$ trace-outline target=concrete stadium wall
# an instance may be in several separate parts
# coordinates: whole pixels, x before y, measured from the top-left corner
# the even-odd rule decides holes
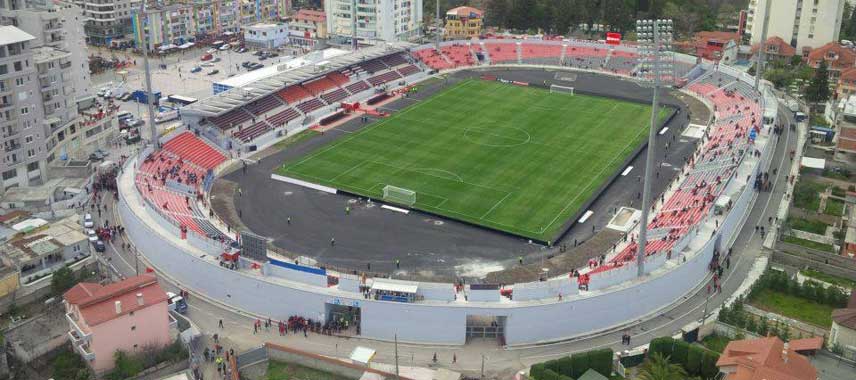
[[[158,234],[137,215],[140,205],[129,206],[126,194],[120,193],[119,211],[129,236],[143,255],[157,268],[166,273],[183,287],[226,305],[258,315],[280,320],[295,315],[323,319],[327,303],[361,307],[361,333],[367,338],[392,340],[396,334],[401,342],[456,345],[465,343],[467,316],[506,316],[505,339],[508,345],[531,344],[569,339],[620,326],[652,314],[676,302],[699,285],[708,273],[707,266],[714,252],[733,239],[756,196],[750,186],[744,186],[732,209],[721,221],[719,228],[701,248],[694,252],[680,252],[673,254],[679,264],[669,270],[658,270],[647,276],[619,286],[592,291],[583,296],[573,295],[562,299],[543,299],[524,302],[444,302],[400,303],[365,299],[361,294],[322,287],[313,287],[282,279],[223,268],[212,258],[194,252],[167,239],[152,239],[153,234]],[[146,219],[151,218],[168,231],[177,234],[177,228],[163,219],[157,212],[145,209]],[[772,145],[767,143],[762,158],[752,171],[756,173],[768,164]],[[199,246],[190,239],[191,246],[204,251],[209,247]],[[134,170],[126,171],[124,175],[133,180]],[[634,272],[635,267],[627,265]]]

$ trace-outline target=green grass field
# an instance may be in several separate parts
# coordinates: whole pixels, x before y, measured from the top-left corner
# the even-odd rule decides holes
[[[300,159],[286,163],[277,170],[278,174],[380,199],[385,184],[413,190],[418,194],[413,208],[543,241],[554,240],[563,225],[619,167],[647,136],[650,106],[606,98],[580,95],[552,94],[543,89],[470,79],[446,89],[358,132],[342,138]],[[671,111],[663,109],[662,118]]]

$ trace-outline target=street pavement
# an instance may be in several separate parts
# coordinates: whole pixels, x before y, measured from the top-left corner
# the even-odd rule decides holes
[[[748,219],[733,245],[732,264],[722,279],[722,292],[708,297],[705,285],[700,286],[671,309],[649,319],[636,323],[630,328],[557,343],[503,349],[492,340],[470,342],[464,346],[452,346],[434,347],[422,345],[399,344],[399,363],[405,366],[442,367],[478,376],[483,365],[488,378],[506,378],[534,363],[581,351],[604,347],[622,350],[629,348],[621,345],[621,335],[628,331],[632,338],[631,348],[642,345],[656,337],[676,334],[689,323],[701,320],[705,309],[709,312],[720,306],[740,285],[757,258],[770,255],[762,246],[762,238],[755,231],[755,225],[766,225],[768,217],[775,216],[781,202],[787,202],[785,175],[774,176],[774,185],[770,192],[759,193]],[[333,337],[314,334],[278,336],[274,329],[254,334],[252,325],[256,318],[243,312],[209,302],[202,297],[191,293],[187,315],[206,336],[203,342],[211,347],[210,336],[216,333],[221,337],[221,344],[238,352],[257,347],[267,341],[333,357],[346,357],[356,346],[366,346],[377,350],[376,362],[391,364],[395,362],[393,343],[354,337]],[[116,278],[144,272],[146,267],[145,259],[134,254],[133,250],[123,250],[121,239],[116,239],[98,259],[107,266]],[[796,147],[795,133],[786,128],[776,147],[771,166],[781,173],[788,173],[793,162],[788,153]],[[111,224],[119,220],[111,196],[103,201],[110,212],[104,216],[111,219]],[[167,291],[177,292],[178,288],[168,278],[160,277],[161,283]],[[784,125],[791,124],[791,114],[781,107]],[[205,364],[206,378],[216,373],[213,364]],[[439,361],[435,364],[431,361],[435,352]],[[225,328],[220,329],[217,322],[222,319]],[[453,353],[458,361],[452,364]]]

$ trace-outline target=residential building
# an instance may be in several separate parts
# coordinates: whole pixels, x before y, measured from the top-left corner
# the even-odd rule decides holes
[[[766,62],[776,62],[778,61],[789,62],[796,53],[796,49],[790,45],[781,38],[777,36],[769,37],[764,45],[765,59]],[[752,55],[758,54],[760,48],[760,44],[756,44],[752,46]]]
[[[353,34],[352,27],[356,21],[356,38],[364,43],[373,43],[373,41],[397,41],[414,39],[421,34],[421,26],[423,4],[421,0],[362,0],[357,2],[356,9],[352,9],[352,0],[330,0],[324,2],[327,24],[327,31],[331,36],[335,36],[342,40],[349,41]]]
[[[246,46],[261,49],[274,49],[289,43],[289,26],[284,23],[259,23],[253,25],[247,26],[243,28],[244,42]]]
[[[48,223],[30,233],[25,232],[32,228],[30,222],[23,222],[19,235],[0,247],[0,258],[3,264],[16,269],[20,274],[20,280],[23,285],[48,275],[65,265],[70,265],[90,257],[90,244],[78,221],[79,217],[71,216],[52,223]]]
[[[739,37],[738,33],[730,32],[708,31],[703,31],[695,34],[692,41],[674,44],[688,53],[708,60],[719,61],[727,64],[735,61],[737,57]]]
[[[102,374],[114,367],[114,353],[120,350],[132,354],[141,352],[144,347],[162,347],[172,342],[171,328],[177,323],[168,313],[167,296],[154,275],[144,274],[106,285],[83,282],[74,286],[63,295],[69,329],[68,335],[74,348],[97,374]]]
[[[844,356],[852,360],[856,360],[856,292],[853,292],[846,308],[837,309],[832,311],[832,325],[829,335],[828,347],[839,349],[844,353]]]
[[[739,340],[729,342],[716,364],[721,373],[720,380],[762,380],[766,379],[787,380],[817,380],[818,376],[815,368],[806,357],[789,348],[787,344],[775,336],[771,337]]]
[[[302,33],[306,39],[327,39],[327,27],[326,16],[323,10],[305,9],[299,9],[296,14],[288,18],[289,29],[293,32]]]
[[[464,39],[477,38],[481,33],[483,25],[483,11],[472,7],[464,6],[451,9],[446,12],[445,31],[444,37],[447,39]]]
[[[771,8],[766,10],[766,0],[749,0],[746,31],[751,35],[750,41],[752,45],[760,43],[762,35],[765,16],[769,13],[768,24],[768,36],[780,36],[803,55],[808,51],[819,47],[831,42],[838,42],[845,0],[775,0],[770,2]]]
[[[131,33],[131,18],[133,13],[138,11],[141,0],[73,0],[74,4],[83,9],[84,30],[88,43],[93,45],[112,46],[126,44],[125,37]]]
[[[837,42],[831,42],[811,51],[807,56],[807,62],[811,67],[815,68],[819,67],[821,61],[826,61],[829,72],[830,83],[835,83],[838,79],[841,73],[845,70],[856,66],[856,49],[843,45]]]

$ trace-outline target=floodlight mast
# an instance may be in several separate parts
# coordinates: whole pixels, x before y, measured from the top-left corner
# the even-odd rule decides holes
[[[666,83],[675,81],[674,62],[674,56],[671,52],[673,21],[669,19],[659,19],[653,20],[647,19],[645,20],[637,20],[636,28],[639,45],[639,53],[642,64],[640,72],[643,79],[648,79],[653,90],[652,105],[646,160],[641,209],[641,215],[637,248],[637,276],[642,277],[645,273],[644,265],[647,242],[647,227],[652,195],[651,183],[654,177],[654,160],[656,152],[656,139],[658,123],[659,105],[659,88],[664,85],[662,75],[667,72],[670,74]]]
[[[145,1],[141,1],[140,6],[139,14],[140,31],[142,35],[142,40],[143,60],[145,75],[145,79],[147,98],[148,122],[151,134],[150,137],[153,148],[158,150],[159,146],[157,130],[155,123],[154,106],[154,95],[152,90],[150,66],[148,56],[148,45],[149,45],[147,29],[147,18],[145,8]]]

